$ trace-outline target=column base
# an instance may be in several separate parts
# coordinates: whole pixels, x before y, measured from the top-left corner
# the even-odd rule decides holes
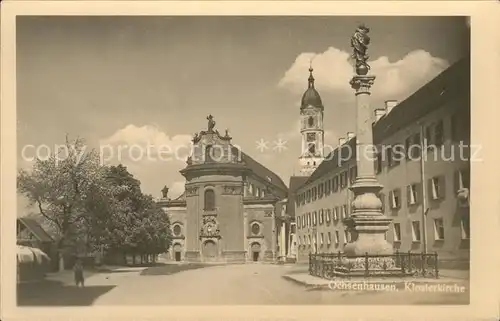
[[[351,233],[353,241],[347,244],[344,248],[344,253],[348,256],[359,256],[368,254],[369,255],[389,255],[393,254],[393,246],[385,240],[385,235],[392,220],[381,214],[374,216],[354,216],[346,220],[345,222]]]

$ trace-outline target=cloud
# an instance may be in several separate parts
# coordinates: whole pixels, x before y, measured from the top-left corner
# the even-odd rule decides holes
[[[124,162],[127,163],[134,162],[138,163],[163,161],[178,162],[184,162],[187,157],[190,153],[192,144],[190,135],[177,135],[170,137],[156,126],[150,125],[140,127],[130,124],[125,127],[118,130],[109,137],[99,141],[101,156],[104,163]]]
[[[169,197],[172,199],[174,199],[178,197],[184,192],[185,188],[185,182],[183,181],[174,181],[169,187]]]
[[[130,124],[118,130],[110,136],[99,141],[100,146],[101,160],[102,164],[116,164],[120,163],[126,166],[129,172],[142,182],[148,182],[148,185],[142,185],[143,192],[157,197],[161,196],[161,190],[166,184],[170,189],[169,194],[171,198],[175,198],[181,194],[184,189],[184,182],[179,172],[185,165],[186,158],[190,155],[192,146],[191,135],[184,134],[169,136],[157,126],[153,125],[146,125],[141,127]]]
[[[409,53],[398,61],[390,62],[388,57],[384,56],[370,62],[371,72],[377,77],[372,88],[372,96],[379,99],[394,99],[403,100],[448,67],[449,63],[445,60],[437,57],[433,57],[430,53],[424,50],[416,50]],[[285,73],[278,86],[296,93],[303,92],[306,85],[307,73],[311,59],[313,59],[314,75],[317,87],[320,93],[325,91],[334,92],[339,100],[346,98],[351,99],[353,92],[349,83],[354,73],[349,53],[330,46],[325,52],[317,54],[313,53],[303,53],[298,56],[293,64]]]

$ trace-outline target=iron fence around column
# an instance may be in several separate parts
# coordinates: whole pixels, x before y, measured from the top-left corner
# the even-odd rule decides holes
[[[359,276],[363,277],[382,276],[408,276],[430,278],[439,278],[438,257],[438,253],[426,253],[396,252],[391,255],[371,255],[367,254],[358,256],[347,256],[343,253],[340,252],[336,253],[309,253],[309,274],[315,276],[327,279],[332,279],[336,277],[348,277]]]

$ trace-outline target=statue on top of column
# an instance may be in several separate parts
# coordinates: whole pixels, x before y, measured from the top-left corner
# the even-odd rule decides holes
[[[351,39],[351,46],[353,49],[353,53],[351,56],[355,61],[356,73],[359,75],[366,75],[371,67],[366,62],[369,57],[366,53],[368,46],[370,42],[370,38],[368,35],[370,29],[363,24],[361,24],[356,30]]]
[[[215,126],[216,122],[213,120],[213,116],[211,114],[207,117],[208,123],[208,132],[213,132],[213,130]]]

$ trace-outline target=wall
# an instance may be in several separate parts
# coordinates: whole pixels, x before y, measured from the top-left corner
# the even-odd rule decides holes
[[[460,130],[465,144],[469,143],[468,136],[470,123],[469,102],[464,99],[456,99],[429,113],[418,121],[425,127],[434,124],[439,120],[443,119],[444,144],[438,152],[440,157],[435,160],[435,153],[430,151],[425,162],[425,172],[424,183],[429,195],[429,180],[433,177],[444,177],[444,184],[442,190],[444,194],[441,199],[428,201],[429,210],[426,217],[427,247],[428,252],[437,252],[441,260],[448,261],[469,260],[469,239],[465,237],[465,233],[462,224],[462,218],[469,216],[468,208],[461,208],[457,203],[456,190],[457,170],[469,167],[469,162],[460,158],[460,151],[456,142],[452,142],[452,125],[451,116],[456,113],[462,113],[463,122]],[[389,167],[386,158],[383,162],[382,170],[377,176],[378,180],[384,187],[381,195],[383,199],[385,214],[401,225],[401,241],[395,241],[394,224],[390,226],[386,237],[389,242],[393,243],[395,249],[401,251],[423,251],[423,239],[417,242],[413,235],[412,221],[422,221],[422,203],[414,205],[408,205],[407,186],[416,183],[421,183],[420,161],[411,160],[402,160],[398,166]],[[336,208],[348,203],[348,196],[353,194],[347,189],[342,189],[337,192],[321,197],[301,205],[296,203],[296,213],[299,261],[306,261],[309,253],[315,251],[314,245],[304,241],[304,236],[312,238],[316,228],[317,233],[327,235],[329,230],[332,234],[332,243],[335,243],[335,231],[339,231],[340,240],[339,244],[326,244],[318,246],[318,252],[333,252],[342,251],[345,242],[343,222],[331,220],[329,226],[325,220],[321,225],[317,219],[315,226],[312,221],[312,217],[315,211],[319,214],[321,209],[325,210]],[[389,137],[382,140],[381,145],[404,144],[407,137],[420,132],[420,125],[415,123],[398,131]],[[313,188],[318,188],[319,184],[331,179],[354,165],[353,161],[349,161],[340,168],[332,171],[319,180],[301,188],[296,195],[311,193]],[[436,240],[434,220],[438,218],[443,218],[445,235],[444,240]],[[400,189],[400,207],[394,210],[390,209],[390,191]],[[311,213],[311,222],[304,227],[302,223],[302,217]],[[448,160],[452,151],[454,155],[454,160]],[[441,152],[445,151],[445,160],[441,156]]]
[[[258,243],[261,249],[259,257],[262,260],[269,261],[273,259],[274,245],[273,247],[275,229],[274,214],[274,206],[271,204],[254,204],[252,205],[244,205],[244,220],[246,244],[247,260],[252,261],[251,246],[254,243]],[[251,227],[254,222],[260,225],[259,232],[256,236],[252,232]]]

